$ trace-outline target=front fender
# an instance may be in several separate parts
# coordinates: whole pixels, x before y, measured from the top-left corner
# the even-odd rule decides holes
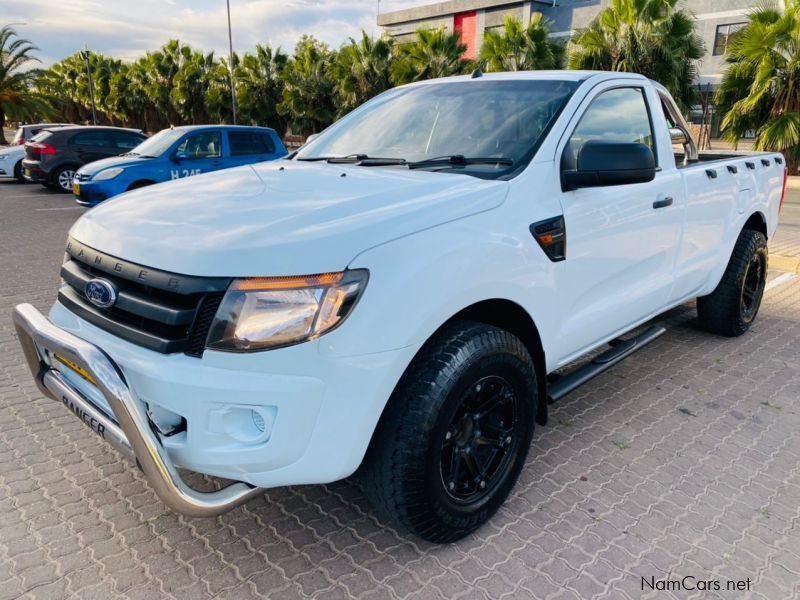
[[[535,244],[525,224],[520,223],[509,229],[507,219],[503,220],[503,210],[497,209],[455,221],[386,243],[364,252],[351,261],[349,268],[367,268],[370,272],[370,280],[362,298],[342,327],[320,338],[319,352],[333,356],[347,356],[380,352],[421,345],[444,323],[454,315],[477,302],[493,299],[505,299],[520,305],[529,313],[539,329],[546,357],[549,353],[548,342],[554,338],[557,305],[555,279],[557,270],[563,263],[549,262]]]

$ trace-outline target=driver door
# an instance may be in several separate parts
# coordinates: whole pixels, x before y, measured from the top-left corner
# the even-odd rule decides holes
[[[170,179],[179,179],[217,170],[224,167],[222,148],[222,134],[220,130],[207,130],[188,134],[175,150],[173,154],[173,163],[170,167]]]
[[[673,267],[678,245],[683,211],[683,191],[679,173],[674,167],[664,170],[659,167],[657,147],[645,90],[640,87],[599,87],[584,102],[582,115],[560,147],[561,169],[574,169],[582,145],[589,140],[636,142],[648,145],[655,155],[657,169],[655,179],[649,182],[586,188],[563,192],[561,196],[567,239],[559,354],[563,363],[623,332],[638,322],[663,310],[673,283]]]

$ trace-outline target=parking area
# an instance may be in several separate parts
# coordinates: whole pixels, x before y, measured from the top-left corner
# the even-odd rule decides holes
[[[511,497],[490,524],[462,542],[442,547],[423,543],[382,520],[365,501],[356,481],[272,490],[216,520],[187,519],[170,513],[149,488],[140,472],[103,443],[60,405],[41,396],[27,371],[9,319],[13,306],[25,300],[46,311],[54,299],[67,229],[83,211],[70,198],[31,184],[0,183],[0,598],[232,598],[539,598],[544,599],[637,598],[796,598],[800,593],[800,274],[773,270],[757,324],[740,339],[719,339],[696,329],[692,305],[667,314],[668,332],[657,341],[552,407],[550,424],[536,431],[527,465]],[[800,256],[800,189],[791,189],[771,251],[787,259]],[[702,590],[704,581],[718,581],[721,589]],[[676,591],[673,580],[696,589]]]

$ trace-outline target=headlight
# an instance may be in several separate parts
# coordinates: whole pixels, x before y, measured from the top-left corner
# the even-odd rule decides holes
[[[104,170],[100,172],[91,179],[94,181],[98,181],[109,180],[114,178],[121,174],[124,170],[124,168],[119,167],[115,168],[111,168]]]
[[[209,332],[206,346],[211,349],[230,351],[256,351],[295,344],[318,337],[340,325],[352,310],[364,289],[368,279],[368,273],[365,269],[298,277],[250,278],[233,280],[217,312]]]

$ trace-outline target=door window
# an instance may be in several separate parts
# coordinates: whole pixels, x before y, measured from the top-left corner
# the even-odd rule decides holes
[[[589,140],[636,142],[646,144],[655,154],[654,139],[649,113],[642,88],[615,88],[602,93],[593,100],[573,132],[564,151],[564,163],[567,168],[575,168],[577,164],[577,156],[583,144]]]
[[[79,133],[72,138],[71,143],[75,145],[97,147],[110,147],[113,145],[110,136],[105,131],[89,131],[87,132]]]
[[[269,154],[274,153],[275,149],[274,144],[270,136],[266,134],[258,132],[242,131],[229,131],[228,135],[229,137],[231,156],[239,156]]]
[[[185,153],[191,159],[198,159],[217,158],[221,157],[221,133],[218,131],[207,131],[190,135],[180,144],[176,150],[177,153]]]

